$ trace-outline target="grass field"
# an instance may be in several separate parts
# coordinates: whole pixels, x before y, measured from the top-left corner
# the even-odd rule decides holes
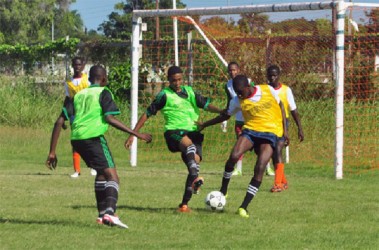
[[[58,153],[59,161],[57,171],[51,172],[43,165],[47,155],[50,132],[44,130],[0,127],[0,181],[1,185],[0,200],[0,233],[1,249],[218,249],[379,249],[379,198],[377,191],[379,171],[374,169],[358,175],[350,175],[339,181],[335,180],[333,171],[297,163],[288,164],[286,170],[290,185],[290,190],[275,195],[269,192],[273,179],[266,176],[257,195],[249,207],[251,217],[245,220],[234,213],[243,199],[252,171],[252,163],[249,157],[244,164],[244,176],[232,178],[226,208],[223,213],[216,213],[205,210],[204,201],[206,193],[219,188],[223,166],[222,161],[216,163],[204,162],[201,170],[206,182],[201,194],[193,197],[190,205],[193,210],[192,214],[180,214],[174,211],[181,200],[186,172],[185,167],[177,161],[179,155],[171,155],[175,160],[174,164],[140,164],[136,169],[128,166],[128,153],[122,147],[123,139],[111,138],[110,142],[118,167],[121,183],[117,214],[129,226],[128,230],[98,225],[94,222],[97,216],[93,188],[93,177],[82,163],[82,175],[77,179],[71,179],[68,175],[72,173],[69,142],[66,134],[61,138]]]

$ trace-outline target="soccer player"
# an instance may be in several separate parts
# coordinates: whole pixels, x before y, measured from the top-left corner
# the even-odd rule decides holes
[[[72,99],[76,93],[83,89],[87,88],[89,86],[88,75],[83,72],[86,63],[84,58],[77,56],[72,59],[72,67],[74,73],[72,77],[64,83],[65,91],[66,98]],[[73,155],[72,153],[73,161],[74,173],[70,176],[73,178],[79,177],[80,173],[80,155],[73,150]],[[96,170],[91,169],[91,175],[96,175]],[[70,117],[70,125],[72,122],[74,117]]]
[[[94,186],[98,212],[99,213],[97,221],[99,224],[116,225],[123,228],[128,227],[115,215],[119,189],[119,180],[114,161],[104,135],[110,125],[124,132],[132,134],[147,142],[151,142],[152,138],[151,134],[143,134],[133,131],[113,116],[121,114],[113,99],[112,93],[104,86],[107,84],[106,71],[102,66],[91,66],[89,79],[91,86],[78,92],[75,96],[72,102],[66,101],[61,115],[58,120],[69,120],[72,115],[75,114],[71,131],[71,143],[75,151],[78,152],[88,167],[93,168],[97,171]],[[54,147],[49,147],[54,151],[50,151],[46,164],[51,169],[56,167],[57,159]],[[53,131],[52,144],[56,145],[57,139],[55,126]]]
[[[284,137],[286,143],[289,144],[287,129],[285,125],[285,113],[284,108],[279,98],[272,87],[268,85],[264,85],[250,86],[247,76],[237,75],[233,80],[233,87],[237,95],[231,101],[228,110],[217,117],[203,123],[198,123],[199,129],[203,129],[207,127],[221,122],[228,119],[238,111],[242,111],[245,122],[241,134],[238,138],[226,163],[220,190],[225,196],[227,194],[229,182],[235,165],[242,155],[246,152],[253,149],[257,155],[257,158],[254,169],[254,174],[250,182],[244,199],[237,212],[241,217],[248,218],[249,216],[247,209],[248,206],[258,191],[263,179],[266,166],[273,154],[277,141],[278,137]]]
[[[228,107],[231,99],[235,97],[237,95],[236,94],[233,88],[233,79],[235,76],[240,74],[240,68],[237,62],[230,62],[228,65],[228,73],[230,78],[226,84],[225,86],[225,90],[227,97],[227,109]],[[236,139],[241,134],[243,125],[244,125],[244,119],[241,111],[238,111],[235,115],[235,124],[234,131],[235,129]],[[240,159],[238,161],[232,175],[242,175],[242,164],[243,154]],[[271,165],[269,163],[266,168],[266,174],[272,176],[275,174],[273,169],[269,166]],[[249,79],[251,86],[254,86],[254,83]]]
[[[286,118],[286,123],[287,129],[289,124],[289,114],[290,112],[297,126],[298,130],[298,137],[301,143],[304,139],[304,136],[301,123],[292,91],[290,87],[286,85],[279,82],[280,78],[280,69],[277,65],[273,65],[267,68],[267,76],[268,84],[273,87],[280,99],[283,104],[285,110]],[[275,168],[275,176],[274,185],[271,189],[271,192],[280,192],[284,190],[288,189],[288,183],[284,173],[284,165],[282,155],[282,149],[286,146],[284,138],[279,138],[273,157],[273,161]]]
[[[139,131],[144,124],[151,116],[156,115],[158,111],[162,112],[165,120],[164,135],[168,149],[172,152],[180,152],[182,160],[187,167],[188,173],[185,185],[184,195],[178,209],[179,212],[191,212],[188,204],[193,194],[197,194],[204,181],[203,177],[199,177],[200,163],[202,156],[202,143],[205,136],[197,131],[197,126],[195,123],[199,117],[199,108],[215,113],[221,113],[221,110],[211,104],[209,99],[198,94],[189,86],[183,85],[183,73],[180,67],[172,66],[168,69],[168,74],[169,86],[165,88],[156,96],[154,101],[150,104],[145,113],[141,115],[134,129],[135,131]],[[133,141],[133,136],[129,136],[128,140],[124,143],[126,148],[130,148]]]

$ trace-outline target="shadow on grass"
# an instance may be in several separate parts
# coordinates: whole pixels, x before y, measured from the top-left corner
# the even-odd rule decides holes
[[[55,172],[47,173],[43,173],[40,172],[36,173],[7,173],[6,175],[23,176],[68,176],[69,178],[69,174],[63,174],[65,173],[57,174],[53,173]]]
[[[139,206],[119,205],[121,206],[117,206],[117,210],[133,210],[138,212],[157,213],[167,214],[178,213],[177,211],[177,207],[143,207]],[[75,210],[80,209],[87,209],[91,208],[96,209],[96,206],[82,205],[74,205],[70,207]],[[206,213],[213,212],[205,208],[192,208],[190,209],[194,212],[199,212],[203,213],[208,212]]]
[[[0,224],[8,224],[6,223],[15,224],[22,224],[29,225],[33,224],[40,225],[56,225],[71,226],[75,225],[80,227],[85,226],[90,226],[90,224],[84,223],[79,223],[76,221],[72,221],[52,220],[32,220],[24,219],[26,220],[20,219],[14,219],[0,218]]]

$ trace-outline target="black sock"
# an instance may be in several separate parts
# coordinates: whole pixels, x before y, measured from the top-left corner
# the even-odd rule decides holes
[[[232,176],[232,173],[234,169],[234,164],[231,164],[229,160],[228,160],[225,165],[222,181],[220,192],[222,192],[225,196],[227,193],[227,191],[230,180]]]
[[[230,172],[224,171],[223,175],[221,188],[220,191],[221,192],[225,195],[227,194],[227,191],[228,187],[232,174],[233,171]]]
[[[106,204],[106,214],[114,215],[114,214],[116,211],[116,207],[118,199],[118,194],[119,186],[117,182],[115,181],[109,181],[105,183],[105,188],[106,200],[105,198]]]
[[[97,208],[99,213],[99,217],[101,217],[105,214],[106,206],[106,202],[105,200],[106,196],[105,191],[105,187],[106,181],[101,181],[95,180],[94,188],[95,190],[95,195],[97,204]]]
[[[192,183],[194,179],[194,177],[189,174],[188,174],[185,185],[185,190],[183,196],[181,205],[182,204],[187,205],[190,200],[192,196]]]
[[[245,209],[246,210],[249,204],[252,200],[258,191],[261,184],[261,181],[258,181],[254,179],[254,177],[253,177],[249,185],[244,199],[243,202],[240,207]]]

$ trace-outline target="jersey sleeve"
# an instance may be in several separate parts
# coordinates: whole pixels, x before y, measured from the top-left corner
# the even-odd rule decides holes
[[[203,96],[197,93],[195,93],[195,95],[196,103],[197,107],[204,109],[206,109],[210,103],[211,102],[210,98],[206,97]]]
[[[294,98],[293,93],[290,87],[288,87],[287,90],[287,97],[290,110],[291,111],[296,110],[294,109],[298,109],[297,108]]]
[[[118,115],[121,113],[119,109],[113,99],[113,97],[111,93],[108,89],[105,88],[100,95],[100,104],[102,108],[104,115],[104,116],[111,115]]]
[[[238,98],[237,96],[232,99],[231,100],[228,107],[227,114],[230,116],[235,115],[237,112],[241,111],[240,103]]]
[[[149,106],[146,111],[147,118],[153,115],[156,115],[158,111],[162,109],[165,105],[166,103],[167,97],[164,91],[162,91],[158,93],[153,101]]]

